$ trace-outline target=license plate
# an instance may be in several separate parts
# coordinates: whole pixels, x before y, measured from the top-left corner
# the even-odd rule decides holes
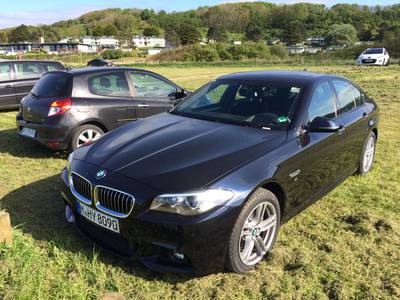
[[[82,216],[93,223],[94,223],[113,232],[120,233],[119,222],[119,220],[117,219],[102,213],[83,204],[78,203],[78,211],[80,214]]]
[[[30,128],[24,127],[23,127],[20,132],[21,135],[26,136],[31,138],[35,138],[36,134],[36,130]]]

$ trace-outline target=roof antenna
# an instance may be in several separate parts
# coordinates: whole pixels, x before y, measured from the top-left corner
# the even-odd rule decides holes
[[[303,71],[308,71],[307,68],[304,68]]]

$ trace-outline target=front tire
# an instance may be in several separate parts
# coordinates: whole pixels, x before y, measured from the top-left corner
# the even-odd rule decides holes
[[[376,141],[376,136],[374,132],[370,132],[370,133],[367,137],[366,141],[365,141],[362,153],[360,160],[359,167],[357,172],[359,175],[363,175],[369,172],[372,168],[374,160],[375,155]]]
[[[104,131],[100,128],[97,126],[90,124],[86,124],[88,125],[83,125],[78,128],[73,135],[70,142],[70,146],[69,147],[70,151],[73,151],[82,146],[88,143],[91,143],[97,140],[103,135],[104,135]]]
[[[229,246],[226,266],[230,271],[238,273],[244,273],[250,270],[262,260],[266,253],[272,249],[277,237],[280,225],[280,217],[281,215],[279,202],[273,193],[263,188],[257,189],[244,206],[233,228],[229,242]]]

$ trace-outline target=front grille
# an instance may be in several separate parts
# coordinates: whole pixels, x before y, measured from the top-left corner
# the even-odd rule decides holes
[[[362,63],[375,63],[376,61],[376,59],[364,59],[363,58]]]
[[[117,190],[102,186],[95,186],[95,193],[96,205],[98,209],[110,214],[114,215],[118,217],[125,217],[129,215],[133,208],[135,199],[132,195]]]
[[[85,202],[90,204],[92,200],[92,186],[90,182],[76,173],[71,173],[73,188],[76,193],[80,196],[79,198]],[[83,197],[84,199],[81,198]]]

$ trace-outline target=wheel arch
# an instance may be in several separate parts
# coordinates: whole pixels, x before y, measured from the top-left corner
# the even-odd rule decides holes
[[[285,211],[287,200],[287,196],[284,188],[282,184],[277,181],[272,179],[268,179],[263,182],[254,188],[248,195],[245,201],[246,202],[247,202],[249,198],[253,195],[256,190],[260,188],[263,188],[270,191],[271,192],[276,196],[280,205],[281,217],[281,221]]]
[[[378,130],[376,127],[372,129],[372,131],[375,135],[377,141],[378,138]]]

